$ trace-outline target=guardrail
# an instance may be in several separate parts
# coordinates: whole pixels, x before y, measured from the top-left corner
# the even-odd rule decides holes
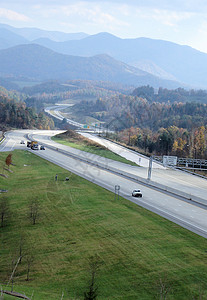
[[[207,177],[203,175],[193,172],[189,169],[184,168],[180,167],[176,167],[176,170],[181,170],[179,171],[185,172],[192,175],[202,178],[206,180],[207,180]],[[200,170],[199,168],[198,170],[202,171],[202,169]]]
[[[88,160],[86,157],[74,154],[60,148],[55,147],[51,145],[44,143],[41,142],[41,144],[50,149],[56,151],[80,161],[82,161],[93,166],[109,171],[115,174],[126,178],[132,180],[136,182],[140,182],[141,184],[158,191],[165,193],[174,197],[181,198],[186,201],[190,201],[203,206],[207,209],[207,200],[204,199],[191,194],[186,193],[181,191],[161,184],[141,177],[118,169],[110,166],[107,164],[102,164],[104,163]],[[28,139],[33,140],[29,137],[29,133],[28,135]]]
[[[0,145],[5,139],[5,137],[4,133],[1,139],[0,137]]]

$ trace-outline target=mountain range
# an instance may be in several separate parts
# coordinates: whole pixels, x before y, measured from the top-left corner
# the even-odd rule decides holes
[[[19,78],[23,77],[32,80],[42,81],[51,80],[70,80],[74,79],[91,80],[118,82],[130,85],[139,86],[149,84],[154,87],[165,86],[172,88],[178,87],[179,84],[173,81],[164,80],[122,62],[116,60],[105,54],[88,57],[84,57],[61,54],[42,46],[35,44],[27,44],[13,47],[6,49],[0,50],[0,76],[8,78],[8,77]]]
[[[100,33],[95,35],[84,38],[85,39],[60,42],[49,41],[46,39],[39,39],[34,42],[49,48],[57,52],[66,54],[84,56],[90,56],[105,53],[116,59],[133,66],[138,66],[145,70],[147,69],[146,65],[150,66],[152,74],[167,79],[173,79],[191,86],[203,87],[207,88],[206,74],[207,76],[207,54],[196,50],[188,46],[182,46],[171,42],[146,38],[128,39],[122,39],[107,33]],[[164,77],[157,72],[156,68],[162,71]]]
[[[15,74],[19,76],[38,77],[42,79],[51,79],[58,75],[60,77],[55,79],[71,77],[67,79],[86,79],[109,80],[135,85],[142,84],[147,85],[169,87],[176,87],[180,86],[198,88],[207,88],[207,54],[194,49],[188,46],[182,46],[171,42],[146,38],[126,39],[122,39],[108,33],[101,33],[89,36],[84,33],[70,34],[54,31],[46,31],[35,28],[15,28],[4,24],[0,24],[0,66],[1,76]],[[49,56],[45,55],[48,50],[52,51]],[[38,65],[41,60],[43,71]],[[58,66],[53,63],[62,61]],[[61,70],[64,65],[68,67]],[[26,59],[21,55],[26,54]],[[29,51],[31,52],[31,60],[30,58]],[[15,65],[19,70],[15,70]],[[52,55],[55,60],[51,59]],[[22,54],[19,52],[21,48]]]

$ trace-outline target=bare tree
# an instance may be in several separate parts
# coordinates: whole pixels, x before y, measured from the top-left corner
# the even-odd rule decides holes
[[[25,240],[23,236],[23,235],[20,236],[19,247],[19,251],[20,263],[19,261],[20,265],[22,260],[23,254],[23,247]]]
[[[26,258],[27,264],[27,272],[26,281],[29,281],[29,277],[32,263],[34,262],[34,257],[32,255],[28,255]]]
[[[158,298],[161,300],[166,300],[170,291],[171,291],[172,287],[172,285],[167,281],[166,276],[164,280],[161,278],[160,278],[158,283],[159,289]]]
[[[99,269],[100,263],[99,258],[96,256],[94,256],[90,258],[90,264],[89,262],[91,277],[89,287],[87,292],[84,292],[84,300],[95,300],[97,297],[97,292],[98,288],[96,284],[96,279],[97,273]]]
[[[9,209],[8,199],[5,197],[1,199],[0,202],[0,219],[1,219],[0,221],[1,227],[4,227],[7,219],[8,219]]]
[[[21,294],[17,292],[9,291],[4,290],[3,293],[4,294],[6,294],[12,296],[16,298],[19,298],[27,300],[32,300],[32,299],[28,297],[24,294]]]
[[[15,272],[18,265],[18,263],[16,267],[15,268],[16,263],[15,265],[15,259],[13,259],[12,262],[12,274],[10,280],[11,278],[11,285],[12,283],[11,291],[13,291],[14,282]]]
[[[10,282],[12,283],[12,287],[11,291],[13,291],[13,286],[15,273],[20,260],[20,256],[16,262],[14,258],[12,261],[12,271],[11,275],[7,284],[7,287],[10,283]]]
[[[33,225],[35,225],[37,221],[37,219],[39,216],[39,203],[37,199],[32,199],[29,206],[29,213],[30,219]]]
[[[19,263],[20,263],[20,261],[21,257],[19,257],[16,262],[14,258],[12,261],[12,272],[8,282],[6,286],[7,287],[8,285],[9,287],[10,281],[12,285],[11,290],[12,291],[4,290],[1,289],[1,295],[0,299],[4,300],[3,299],[3,294],[6,294],[12,296],[16,298],[26,299],[29,300],[33,300],[31,299],[24,294],[21,294],[17,292],[13,291],[13,286],[15,273]]]

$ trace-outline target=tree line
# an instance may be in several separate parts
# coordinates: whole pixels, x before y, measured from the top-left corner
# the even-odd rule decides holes
[[[31,128],[46,129],[50,129],[54,127],[54,123],[52,119],[46,116],[42,110],[38,113],[37,113],[34,108],[28,107],[26,106],[25,102],[16,102],[16,101],[5,96],[0,95],[0,128],[3,129],[10,127],[21,128]]]
[[[160,155],[174,155],[180,157],[189,157],[197,159],[207,159],[207,127],[202,126],[191,131],[183,128],[179,128],[175,126],[171,126],[167,128],[160,128],[158,131],[154,132],[151,130],[131,127],[114,134],[113,138],[130,146],[138,148],[140,152],[151,154]]]
[[[159,88],[157,92],[155,92],[154,88],[149,86],[142,86],[135,89],[132,93],[133,96],[144,98],[148,101],[151,102],[158,102],[162,103],[171,102],[169,103],[178,102],[183,102],[181,103],[190,102],[194,102],[207,103],[207,91],[205,90],[196,90],[192,89],[190,90],[186,90],[182,88],[173,89],[171,90],[164,88]]]

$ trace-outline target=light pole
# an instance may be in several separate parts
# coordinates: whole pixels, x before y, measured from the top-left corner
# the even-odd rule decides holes
[[[148,174],[148,178],[146,179],[151,180],[151,179],[152,168],[153,156],[151,156],[149,162]]]

